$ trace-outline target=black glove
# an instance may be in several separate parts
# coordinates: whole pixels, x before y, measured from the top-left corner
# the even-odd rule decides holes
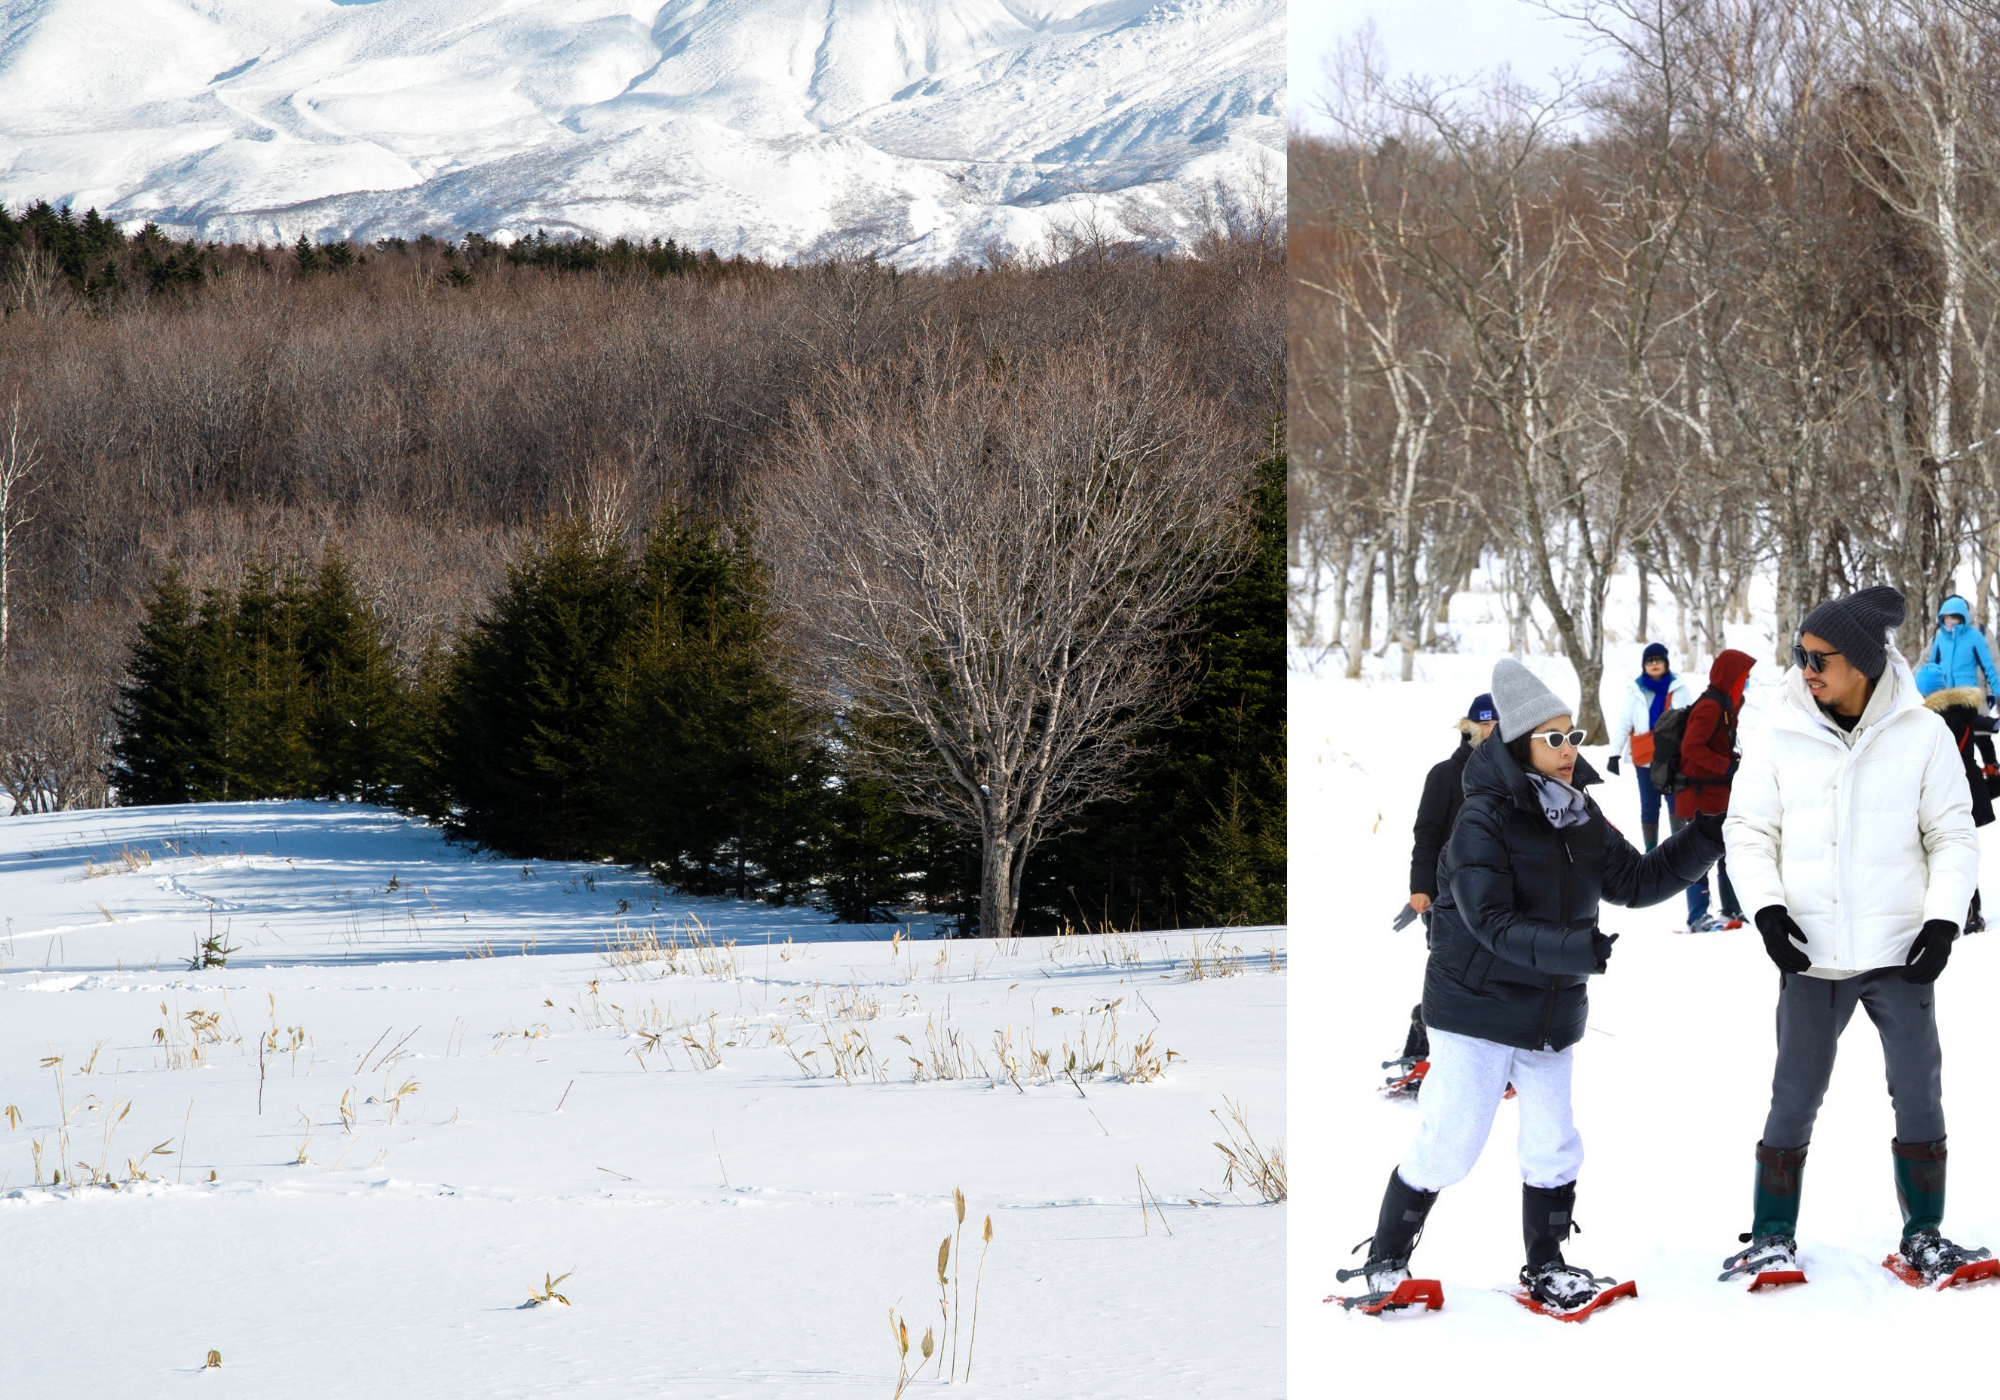
[[[1591,936],[1592,946],[1596,961],[1596,971],[1600,974],[1607,972],[1609,958],[1613,947],[1620,935],[1616,934],[1606,935],[1600,930],[1593,930]]]
[[[1712,813],[1702,813],[1693,818],[1693,824],[1702,835],[1718,844],[1724,844],[1723,824],[1726,814]]]
[[[1754,921],[1763,939],[1767,953],[1782,972],[1803,973],[1811,967],[1811,960],[1802,947],[1806,937],[1783,905],[1773,905],[1757,911]]]
[[[1616,775],[1620,773],[1620,756],[1614,754],[1608,759],[1607,768],[1611,774]]]
[[[1953,942],[1958,933],[1958,926],[1950,921],[1933,919],[1925,922],[1911,947],[1907,963],[1901,974],[1905,981],[1918,984],[1933,983],[1947,964]]]

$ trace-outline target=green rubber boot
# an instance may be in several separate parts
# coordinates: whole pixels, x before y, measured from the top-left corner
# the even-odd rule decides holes
[[[1945,1206],[1946,1168],[1946,1144],[1944,1138],[1934,1142],[1913,1144],[1892,1140],[1893,1165],[1899,1205],[1903,1219],[1903,1235],[1905,1239],[1924,1231],[1939,1231]]]
[[[1803,1169],[1808,1149],[1807,1145],[1791,1148],[1771,1148],[1760,1142],[1755,1151],[1757,1166],[1753,1196],[1753,1225],[1749,1238],[1756,1239],[1768,1236],[1796,1237]],[[1902,1161],[1898,1158],[1899,1184]]]

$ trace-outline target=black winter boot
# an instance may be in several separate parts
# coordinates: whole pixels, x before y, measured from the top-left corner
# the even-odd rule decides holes
[[[1381,1205],[1376,1231],[1368,1243],[1368,1260],[1361,1268],[1338,1271],[1335,1277],[1342,1282],[1365,1275],[1371,1293],[1390,1292],[1408,1275],[1408,1263],[1438,1193],[1421,1191],[1404,1182],[1398,1171],[1392,1171]]]
[[[1649,852],[1657,847],[1659,826],[1657,822],[1652,823],[1642,823],[1642,833],[1645,851]]]
[[[1556,1188],[1523,1187],[1523,1224],[1527,1263],[1530,1270],[1539,1269],[1544,1265],[1562,1261],[1562,1246],[1572,1230],[1576,1183],[1572,1182]]]
[[[1401,1058],[1410,1061],[1427,1059],[1429,1055],[1429,1045],[1427,1031],[1421,1018],[1421,1004],[1412,1008],[1409,1028]]]

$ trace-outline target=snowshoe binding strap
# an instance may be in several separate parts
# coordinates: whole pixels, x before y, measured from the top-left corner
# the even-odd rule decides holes
[[[1738,1238],[1749,1242],[1748,1247],[1725,1259],[1718,1281],[1727,1282],[1750,1277],[1752,1291],[1779,1284],[1805,1282],[1804,1274],[1797,1266],[1797,1246],[1793,1237],[1780,1235],[1744,1236]]]
[[[1534,1269],[1524,1268],[1520,1280],[1530,1298],[1548,1308],[1565,1311],[1588,1303],[1599,1293],[1616,1284],[1617,1280],[1610,1277],[1592,1275],[1589,1271],[1558,1260]]]
[[[1372,1274],[1407,1269],[1409,1264],[1409,1256],[1400,1258],[1372,1259],[1361,1267],[1336,1271],[1336,1281],[1342,1283]]]
[[[1373,1315],[1397,1311],[1419,1304],[1428,1312],[1442,1309],[1444,1298],[1441,1282],[1434,1279],[1404,1279],[1393,1291],[1368,1293],[1354,1296],[1331,1295],[1323,1301],[1339,1303],[1344,1310]]]

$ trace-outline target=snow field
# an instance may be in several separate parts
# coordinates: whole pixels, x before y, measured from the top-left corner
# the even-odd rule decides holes
[[[1689,1379],[1798,1388],[1817,1382],[1907,1384],[1912,1365],[1939,1376],[1969,1374],[2000,1298],[1992,1287],[1933,1297],[1905,1287],[1879,1266],[1900,1233],[1888,1147],[1893,1131],[1879,1045],[1861,1013],[1849,1027],[1806,1168],[1800,1234],[1809,1285],[1749,1297],[1715,1279],[1749,1217],[1754,1148],[1768,1104],[1777,977],[1754,930],[1687,937],[1683,899],[1639,911],[1606,905],[1602,927],[1622,934],[1606,975],[1592,981],[1590,1029],[1576,1051],[1575,1116],[1586,1146],[1570,1260],[1639,1283],[1640,1296],[1573,1328],[1531,1315],[1504,1296],[1522,1260],[1514,1105],[1502,1104],[1484,1156],[1469,1179],[1441,1195],[1415,1259],[1418,1273],[1444,1280],[1446,1311],[1426,1317],[1359,1318],[1322,1303],[1354,1244],[1371,1233],[1383,1186],[1417,1126],[1417,1107],[1380,1100],[1378,1062],[1398,1053],[1426,961],[1421,925],[1391,934],[1388,923],[1406,898],[1412,821],[1427,767],[1450,753],[1466,702],[1487,687],[1495,655],[1475,598],[1463,597],[1467,654],[1420,656],[1414,684],[1318,674],[1296,653],[1290,689],[1292,902],[1301,1008],[1289,1031],[1296,1193],[1288,1265],[1287,1306],[1293,1395],[1332,1394],[1333,1377],[1415,1382],[1443,1394],[1658,1393]],[[1952,1165],[1946,1232],[1963,1243],[2000,1246],[2000,1115],[1993,1107],[1987,1027],[2000,981],[2000,940],[1981,934],[1961,943],[1937,987]],[[1637,837],[1637,792],[1629,771],[1592,790],[1613,824]],[[1743,727],[1749,744],[1777,698],[1778,668],[1764,658],[1752,674]],[[1637,671],[1637,643],[1611,645],[1606,700]],[[1527,658],[1559,694],[1576,695],[1574,672],[1554,657]],[[1769,633],[1746,627],[1732,642],[1768,659]],[[2000,870],[1987,837],[1986,888],[2000,888]],[[1600,771],[1608,750],[1585,751]]]
[[[1263,1396],[1281,1392],[1283,1210],[1224,1190],[1216,1111],[1240,1103],[1261,1145],[1283,1138],[1284,931],[952,943],[812,923],[810,912],[665,897],[616,867],[479,860],[396,815],[344,804],[267,803],[81,813],[0,822],[0,900],[13,919],[0,993],[0,1123],[0,1234],[15,1272],[8,1391],[161,1394],[218,1350],[224,1365],[199,1380],[216,1394],[411,1395],[817,1396],[893,1390],[892,1306],[918,1336],[938,1319],[935,1268],[957,1185],[968,1199],[959,1285],[967,1340],[984,1217],[995,1226],[979,1296],[976,1367],[962,1394]],[[187,969],[211,903],[236,952],[222,968]],[[574,1269],[559,1289],[575,1305],[523,1308],[531,1287]],[[927,1368],[910,1393],[939,1389]]]

